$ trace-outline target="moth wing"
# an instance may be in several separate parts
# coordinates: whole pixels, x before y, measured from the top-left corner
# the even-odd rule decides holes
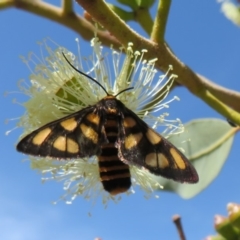
[[[194,183],[198,182],[198,175],[195,169],[186,157],[172,144],[162,136],[155,131],[151,128],[134,113],[130,109],[125,108],[122,112],[122,120],[120,124],[119,136],[117,144],[119,157],[124,163],[135,165],[139,167],[143,167],[147,169],[152,173],[156,175],[160,175],[167,178],[177,181],[182,182]]]
[[[99,154],[101,151],[101,144],[107,141],[105,132],[103,130],[103,124],[104,119],[101,115],[101,111],[98,111],[97,107],[91,106],[93,107],[88,107],[77,112],[47,124],[32,132],[26,136],[19,142],[17,146],[17,150],[24,153],[36,156],[47,157],[51,157],[61,159],[75,158],[82,157],[88,157]]]

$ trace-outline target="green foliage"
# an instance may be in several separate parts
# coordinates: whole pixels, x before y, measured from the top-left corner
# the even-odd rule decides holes
[[[217,230],[218,235],[214,236],[210,236],[206,239],[211,240],[239,240],[240,238],[240,205],[235,203],[229,203],[227,206],[228,213],[228,217],[220,216],[221,215],[216,215],[214,219],[214,225],[216,232]]]
[[[239,233],[239,229],[235,228],[230,222],[228,218],[222,218],[224,219],[220,222],[216,224],[215,223],[215,228],[218,233],[223,237],[226,239],[231,240],[238,240]]]
[[[111,4],[108,4],[108,5],[111,9],[113,11],[123,20],[126,21],[134,20],[134,13],[132,12],[125,11],[125,10],[121,8]]]
[[[82,102],[74,95],[70,93],[75,91],[73,90],[83,91],[83,89],[79,83],[79,82],[74,76],[73,78],[65,82],[63,87],[59,88],[57,92],[56,91],[56,96],[60,97],[58,98],[64,100],[58,100],[64,102],[67,104],[73,103],[77,104],[82,105]],[[69,90],[68,91],[64,90],[64,88]],[[68,101],[63,101],[65,100],[67,100]]]
[[[172,191],[178,193],[182,197],[187,199],[193,197],[199,193],[209,185],[216,177],[219,173],[228,157],[229,152],[231,148],[234,136],[236,130],[230,126],[227,122],[217,119],[201,119],[192,121],[186,124],[184,133],[179,134],[171,136],[168,140],[169,140],[176,146],[180,148],[184,148],[184,153],[187,157],[192,163],[196,169],[199,175],[199,182],[194,185],[177,183],[160,177],[157,177],[159,183],[164,186],[164,190],[168,191]]]
[[[128,6],[134,10],[134,11],[138,9],[139,8],[149,8],[153,5],[154,1],[155,0],[130,0],[132,1],[126,0],[118,0],[118,2],[124,5]]]

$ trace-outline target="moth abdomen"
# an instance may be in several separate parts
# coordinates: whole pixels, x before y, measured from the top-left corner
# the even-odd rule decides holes
[[[102,151],[98,158],[98,162],[100,175],[100,179],[103,185],[104,189],[110,193],[110,194],[115,195],[126,191],[130,188],[131,184],[131,177],[130,173],[129,166],[124,163],[119,159],[118,154],[118,150],[115,146],[115,142],[117,141],[118,135],[118,126],[117,115],[110,115],[107,119],[105,125],[104,124],[107,140],[108,138],[108,143],[101,146]],[[116,116],[116,119],[112,116]]]

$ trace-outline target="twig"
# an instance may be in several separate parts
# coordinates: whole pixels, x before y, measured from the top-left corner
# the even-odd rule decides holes
[[[152,41],[159,43],[164,41],[164,37],[166,25],[167,23],[168,15],[171,4],[171,0],[159,0],[159,3],[156,17],[154,22],[153,29],[151,36]]]
[[[206,90],[207,89],[215,96],[220,100],[236,111],[240,112],[240,103],[239,105],[240,99],[240,93],[236,91],[225,88],[216,84],[205,77],[199,74],[198,75],[205,86]]]
[[[182,226],[181,221],[181,217],[178,215],[174,215],[173,218],[173,222],[174,222],[178,232],[180,240],[186,240],[184,232]]]
[[[69,12],[65,11],[61,8],[48,3],[41,1],[17,0],[0,0],[0,10],[12,7],[15,7],[22,10],[33,13],[39,16],[46,18],[63,25],[73,30],[83,37],[84,39],[88,40],[92,39],[95,32],[101,40],[104,45],[109,46],[113,44],[116,49],[122,46],[118,40],[112,35],[109,32],[96,29],[95,26],[85,19],[78,15],[73,12]],[[69,6],[64,5],[69,11]]]

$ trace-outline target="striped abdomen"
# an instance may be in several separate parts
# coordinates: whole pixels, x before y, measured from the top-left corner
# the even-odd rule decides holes
[[[115,195],[126,191],[130,188],[131,184],[130,173],[129,166],[123,163],[118,157],[118,149],[114,146],[117,139],[118,133],[118,123],[115,115],[108,114],[106,124],[104,125],[107,138],[109,142],[101,146],[102,150],[101,155],[98,156],[98,161],[100,173],[100,179],[103,185],[104,189],[110,193],[110,194]]]

